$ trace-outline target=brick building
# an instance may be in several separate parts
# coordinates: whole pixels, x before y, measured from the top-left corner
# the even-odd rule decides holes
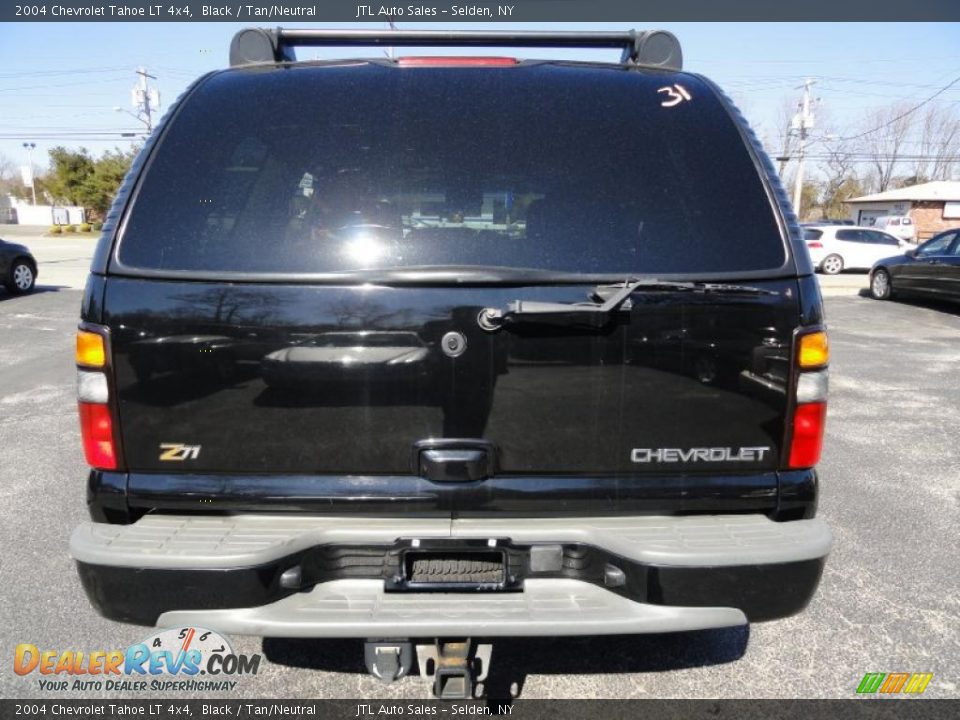
[[[872,225],[878,217],[890,215],[909,215],[916,226],[918,240],[924,240],[941,231],[960,226],[960,181],[936,181],[855,198],[845,201],[850,206],[850,217],[859,225]]]

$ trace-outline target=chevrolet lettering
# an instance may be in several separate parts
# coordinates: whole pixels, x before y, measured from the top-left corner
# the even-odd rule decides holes
[[[760,462],[770,449],[769,447],[741,447],[736,449],[727,447],[717,447],[715,448],[691,448],[687,449],[671,448],[634,448],[631,453],[631,461],[637,463],[714,462]]]

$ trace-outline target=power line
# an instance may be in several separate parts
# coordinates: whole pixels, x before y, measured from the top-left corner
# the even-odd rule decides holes
[[[68,125],[52,126],[28,124],[0,124],[0,132],[9,132],[30,131],[43,132],[50,131],[57,132],[61,131],[67,134],[81,133],[142,132],[142,128],[134,127],[99,126],[95,125],[93,127],[79,128],[75,125]]]
[[[7,79],[23,77],[43,77],[63,75],[68,75],[72,76],[82,74],[92,74],[108,72],[119,72],[127,69],[123,66],[79,69],[66,69],[45,71],[0,73],[0,79]]]
[[[70,87],[86,85],[100,84],[104,82],[122,79],[126,75],[118,75],[114,77],[92,79],[78,82],[74,81],[63,83],[23,86],[8,87],[0,88],[1,92],[9,92],[23,90],[52,88],[63,87]]]
[[[866,153],[860,154],[844,154],[842,159],[854,162],[871,162],[876,160],[883,161],[925,161],[940,160],[946,162],[955,162],[960,161],[960,155],[945,156],[914,154],[907,155],[895,154],[877,155]],[[826,153],[814,153],[805,155],[807,159],[827,160],[832,159],[837,155]]]
[[[870,130],[860,133],[856,135],[838,138],[841,141],[855,140],[878,131],[893,124],[916,111],[936,98],[958,83],[960,83],[960,76],[958,76],[949,83],[941,88],[932,95],[911,108],[888,121]]]
[[[939,89],[940,85],[936,83],[918,83],[900,82],[889,80],[881,80],[862,78],[830,76],[818,76],[819,79],[830,82],[853,83],[859,85],[872,85],[901,88],[904,87],[912,87],[920,89]]]
[[[80,141],[96,140],[100,139],[107,140],[141,139],[146,137],[142,130],[134,132],[102,132],[80,133],[4,133],[0,132],[0,140],[27,140],[50,141],[67,141],[71,140]]]

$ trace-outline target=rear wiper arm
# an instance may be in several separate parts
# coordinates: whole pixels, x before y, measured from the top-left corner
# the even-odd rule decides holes
[[[494,331],[506,324],[526,322],[557,324],[583,324],[599,326],[608,322],[614,311],[631,309],[630,297],[635,291],[752,294],[777,294],[773,291],[749,286],[713,283],[664,281],[652,279],[628,279],[622,284],[598,286],[592,294],[599,302],[585,303],[563,303],[517,300],[509,304],[506,309],[486,308],[479,313],[478,321],[482,329]]]
[[[612,294],[600,296],[603,302],[583,303],[563,303],[517,300],[509,304],[507,309],[493,308],[486,308],[479,313],[478,322],[483,329],[490,331],[496,330],[505,324],[520,322],[536,322],[560,324],[579,324],[602,325],[608,320],[612,312],[626,305],[631,294],[640,287],[654,281],[644,280],[626,280],[622,286],[605,286],[594,291],[596,296],[602,290],[613,290]]]

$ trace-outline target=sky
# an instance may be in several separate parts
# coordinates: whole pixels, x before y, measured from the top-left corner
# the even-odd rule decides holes
[[[784,102],[799,102],[801,83],[809,77],[818,79],[814,89],[819,117],[840,133],[856,129],[870,109],[901,101],[918,104],[960,76],[960,23],[658,23],[657,27],[673,31],[683,47],[685,69],[708,75],[731,95],[769,148],[775,144]],[[28,161],[23,142],[35,142],[34,163],[39,172],[47,163],[47,152],[52,146],[87,147],[95,156],[114,147],[129,148],[129,139],[96,139],[94,133],[140,132],[144,126],[117,106],[132,112],[131,93],[138,65],[157,77],[162,113],[199,74],[226,66],[230,38],[246,24],[194,23],[0,23],[0,154],[20,165]],[[399,23],[400,29],[498,29],[616,30],[651,27],[640,19],[619,23],[537,24],[511,23]],[[509,52],[516,57],[549,57],[615,60],[619,51],[527,49]],[[300,49],[300,59],[372,55],[383,51],[374,49]],[[960,81],[932,102],[960,107]],[[283,27],[383,27],[383,24],[289,23]],[[421,52],[407,48],[402,54],[450,53],[445,50]]]

